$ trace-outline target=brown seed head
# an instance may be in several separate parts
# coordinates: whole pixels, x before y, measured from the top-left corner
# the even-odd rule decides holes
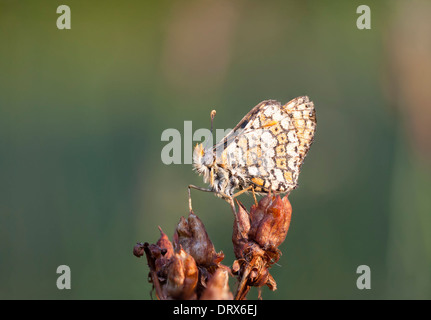
[[[207,233],[204,225],[200,219],[192,211],[189,215],[187,220],[182,216],[179,223],[178,223],[174,237],[174,241],[175,247],[180,246],[193,257],[198,265],[201,266],[208,267],[218,263],[223,260],[224,256],[223,252],[217,253]]]
[[[167,273],[168,277],[165,289],[167,298],[186,300],[195,298],[195,290],[198,279],[198,269],[192,256],[182,249],[181,249],[176,253],[174,254],[168,267]]]

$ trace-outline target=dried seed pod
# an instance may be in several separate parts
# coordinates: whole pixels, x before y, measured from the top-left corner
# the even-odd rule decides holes
[[[167,282],[164,289],[168,298],[185,300],[194,299],[196,295],[195,291],[198,280],[198,269],[194,259],[185,250],[181,249],[171,257],[171,262],[167,269]]]
[[[153,257],[154,257],[155,261],[156,273],[157,271],[159,276],[162,280],[165,276],[164,267],[168,264],[174,253],[173,246],[171,242],[167,236],[159,226],[161,236],[156,245],[149,245]]]
[[[196,262],[199,266],[208,267],[215,265],[222,261],[224,257],[223,252],[217,253],[207,233],[204,225],[200,219],[191,211],[187,220],[183,217],[181,217],[176,229],[174,240],[175,247],[180,246],[191,255],[192,255]]]
[[[162,253],[166,259],[170,259],[174,253],[174,249],[172,244],[168,237],[162,230],[160,226],[157,228],[159,228],[161,235],[161,236],[157,242],[156,244],[159,246],[162,251]],[[164,254],[163,252],[164,250]]]
[[[248,235],[250,228],[250,220],[249,215],[243,205],[238,201],[238,208],[233,228],[232,240],[235,257],[238,259],[242,258],[247,246],[248,242]]]
[[[250,214],[251,217],[260,218],[260,220],[255,219],[252,224],[250,238],[257,242],[262,248],[276,248],[285,240],[290,223],[291,218],[292,208],[287,196],[282,199],[278,194],[268,202],[265,201],[266,206],[253,210],[252,207]],[[262,208],[263,210],[263,216],[262,213]]]
[[[230,291],[228,283],[229,279],[229,274],[228,269],[224,268],[218,268],[214,274],[208,282],[207,287],[201,296],[200,300],[232,300],[233,296]]]
[[[139,258],[139,257],[143,256],[144,252],[144,244],[142,243],[138,243],[134,246],[133,250],[133,254],[137,257]]]
[[[249,233],[249,237],[254,238],[255,232],[266,213],[266,211],[268,207],[272,202],[273,198],[273,196],[269,195],[264,197],[259,201],[257,205],[252,205],[250,209],[250,223],[251,225]]]

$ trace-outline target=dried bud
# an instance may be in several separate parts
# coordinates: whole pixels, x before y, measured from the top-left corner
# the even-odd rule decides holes
[[[143,256],[144,252],[144,244],[142,243],[138,243],[134,246],[133,250],[133,254],[137,257],[139,258],[139,257]]]
[[[178,223],[174,237],[174,241],[175,247],[180,246],[193,257],[198,265],[206,267],[218,264],[223,260],[224,256],[223,252],[217,253],[211,241],[201,220],[192,212],[188,215],[188,221],[183,216]]]
[[[269,196],[262,199],[257,206],[252,206],[250,211],[251,227],[249,234],[249,238],[254,240],[263,248],[276,248],[285,240],[290,223],[291,218],[292,208],[287,196],[282,199],[279,195],[270,197]]]
[[[155,260],[155,272],[159,272],[159,276],[163,279],[165,275],[165,271],[161,273],[161,271],[169,262],[174,253],[173,246],[171,242],[167,236],[159,226],[161,236],[156,245],[150,245],[150,250]]]
[[[195,298],[195,290],[198,280],[198,269],[192,256],[190,255],[181,248],[179,251],[173,255],[170,263],[167,269],[167,273],[168,277],[165,289],[167,298],[187,300]]]
[[[233,296],[230,291],[228,283],[229,279],[229,273],[227,269],[223,268],[218,268],[217,270],[208,282],[207,287],[202,295],[200,299],[203,300],[232,300]]]
[[[249,215],[243,205],[239,202],[237,202],[239,207],[237,211],[236,218],[233,227],[233,231],[232,238],[234,253],[237,259],[243,258],[243,255],[246,249],[248,241],[248,235],[250,228],[250,220]]]
[[[157,244],[160,248],[162,252],[162,254],[165,258],[170,259],[174,253],[173,245],[172,244],[168,237],[162,230],[160,226],[157,228],[159,228],[161,235],[160,239],[157,242]]]
[[[264,197],[258,202],[257,206],[253,204],[250,210],[250,215],[251,225],[250,236],[253,237],[257,227],[261,221],[264,217],[266,213],[267,208],[269,207],[272,202],[272,197],[273,196],[269,195]]]

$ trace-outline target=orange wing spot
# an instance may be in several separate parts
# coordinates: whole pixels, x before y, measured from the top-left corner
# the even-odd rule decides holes
[[[284,145],[281,144],[276,147],[276,156],[279,157],[285,157],[286,155],[286,150]]]
[[[286,144],[286,143],[288,140],[287,136],[285,132],[282,133],[277,136],[278,143],[283,145]]]
[[[252,178],[251,181],[255,184],[261,186],[265,185],[264,184],[264,180],[260,178]]]
[[[262,125],[262,127],[268,127],[276,125],[278,122],[279,121],[272,120]]]
[[[286,183],[292,183],[292,176],[291,172],[285,171],[284,174],[284,176]]]
[[[282,158],[277,158],[276,161],[277,168],[286,169],[287,169],[286,159]]]

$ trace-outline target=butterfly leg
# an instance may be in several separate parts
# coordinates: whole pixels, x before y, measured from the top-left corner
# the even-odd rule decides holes
[[[234,198],[240,195],[245,192],[249,191],[251,189],[253,196],[256,206],[257,206],[258,203],[257,200],[254,188],[254,186],[252,185],[250,186],[249,187],[238,192],[233,195],[232,198]]]
[[[236,218],[236,209],[233,199],[233,197],[228,197],[228,199],[225,199],[230,205],[233,213]]]
[[[242,233],[242,228],[239,223],[239,219],[237,217],[236,207],[235,206],[234,199],[236,195],[230,196],[229,196],[225,194],[219,193],[224,199],[224,200],[228,202],[231,207],[231,209],[235,218],[235,219],[237,226],[237,230],[240,230]]]
[[[233,195],[232,194],[232,198],[233,198],[237,197],[243,193],[247,192],[248,191],[254,187],[252,186],[251,186],[247,187],[248,188],[242,190],[238,192]]]
[[[188,188],[189,204],[189,208],[190,212],[193,212],[192,206],[191,195],[191,189],[199,190],[201,191],[214,193],[222,198],[227,202],[228,202],[230,206],[236,221],[237,221],[237,226],[238,230],[242,230],[241,225],[240,227],[238,219],[236,219],[237,215],[234,199],[235,195],[234,196],[230,196],[226,194],[209,189],[198,187],[193,185],[189,185]]]
[[[255,191],[253,186],[252,191],[252,192],[256,207],[258,204],[258,202],[257,201]]]
[[[193,212],[192,208],[191,193],[191,189],[194,189],[206,192],[215,192],[211,189],[209,189],[198,187],[193,185],[189,185],[188,188],[189,207],[190,212]]]
[[[234,196],[230,196],[226,194],[221,192],[213,191],[216,194],[227,202],[228,202],[231,207],[233,213],[236,218],[236,208],[234,202]]]
[[[198,187],[193,185],[189,185],[188,188],[189,206],[189,210],[192,211],[191,189],[193,189],[201,191],[214,193],[225,200],[227,202],[228,202],[231,207],[234,216],[236,216],[236,210],[235,205],[233,199],[233,197],[228,195],[224,193],[218,192],[211,189],[209,189]]]

